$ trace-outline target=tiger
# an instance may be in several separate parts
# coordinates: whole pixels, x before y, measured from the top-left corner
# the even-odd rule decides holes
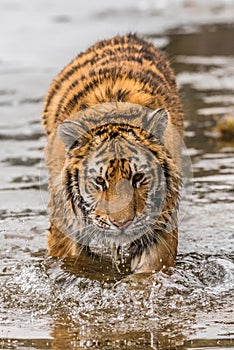
[[[134,33],[129,33],[99,41],[80,54],[63,69],[52,82],[45,98],[43,113],[43,124],[47,137],[47,144],[45,150],[46,162],[49,172],[49,185],[50,199],[49,204],[50,226],[48,236],[48,255],[62,258],[79,257],[84,250],[89,255],[92,245],[104,244],[116,258],[120,247],[124,247],[130,259],[130,273],[150,273],[175,266],[178,242],[178,211],[181,181],[181,145],[183,138],[183,109],[174,75],[169,62],[151,41]]]

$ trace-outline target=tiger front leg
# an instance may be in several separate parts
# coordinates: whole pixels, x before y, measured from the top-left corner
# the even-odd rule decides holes
[[[147,236],[143,245],[140,239],[137,245],[134,241],[131,248],[132,257],[131,264],[131,269],[133,273],[149,273],[155,271],[165,270],[170,267],[175,267],[175,259],[177,254],[178,238],[178,229],[176,228],[169,232],[157,232],[154,242],[147,241]]]
[[[69,258],[78,255],[80,250],[81,246],[73,240],[59,231],[52,221],[49,230],[48,237],[47,241],[48,251],[48,255],[62,258]]]

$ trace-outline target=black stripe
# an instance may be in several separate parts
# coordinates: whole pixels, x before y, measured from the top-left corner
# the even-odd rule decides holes
[[[67,170],[66,177],[66,194],[68,202],[70,199],[73,211],[77,216],[77,212],[76,207],[80,208],[82,212],[85,217],[89,214],[90,210],[86,208],[88,207],[89,209],[89,203],[85,202],[83,197],[80,192],[79,183],[79,171],[80,170],[76,169],[74,176],[71,171]]]
[[[135,131],[134,130],[131,125],[120,123],[114,123],[110,124],[106,124],[99,127],[95,130],[93,130],[93,133],[97,136],[107,135],[105,139],[112,139],[114,134],[113,132],[111,135],[109,133],[113,126],[117,128],[115,137],[119,135],[119,134],[123,132],[127,132],[131,131],[132,134],[136,137]],[[133,128],[140,129],[140,127],[139,127],[135,127]]]
[[[71,200],[72,196],[72,177],[71,172],[67,170],[66,175],[66,191],[67,199],[70,200]]]
[[[74,201],[73,186],[72,174],[71,172],[67,170],[66,177],[66,193],[68,202],[70,199],[72,207],[74,213],[77,215],[76,208]]]
[[[79,171],[80,170],[76,169],[74,177],[75,187],[76,192],[77,196],[76,201],[77,205],[81,210],[84,216],[87,217],[91,210],[90,211],[90,206],[88,202],[86,202],[81,194],[79,184],[80,180],[79,175]],[[74,198],[73,199],[74,201]]]

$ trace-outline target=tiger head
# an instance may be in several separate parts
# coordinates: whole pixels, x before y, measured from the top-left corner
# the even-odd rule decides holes
[[[58,133],[66,148],[66,158],[63,170],[63,183],[66,200],[70,202],[75,219],[83,222],[83,229],[76,230],[74,226],[71,231],[76,232],[77,240],[87,245],[92,238],[117,244],[131,242],[152,231],[157,227],[164,227],[175,207],[178,197],[179,176],[174,162],[165,146],[164,137],[170,116],[165,109],[159,109],[153,112],[141,106],[125,103],[111,103],[90,108],[84,111],[79,112],[75,118],[65,121],[59,126]]]

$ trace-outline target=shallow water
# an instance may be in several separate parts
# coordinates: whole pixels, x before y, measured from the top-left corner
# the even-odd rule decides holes
[[[192,197],[187,200],[186,215],[181,219],[179,251],[176,268],[170,277],[162,273],[140,277],[126,277],[126,271],[118,271],[107,256],[103,257],[101,263],[94,261],[88,262],[83,258],[81,272],[77,272],[74,259],[63,262],[46,256],[46,230],[48,226],[47,205],[47,175],[43,161],[43,150],[45,139],[40,123],[42,100],[50,81],[59,69],[70,60],[75,51],[82,49],[104,32],[103,28],[107,25],[109,36],[113,30],[118,31],[118,20],[123,10],[109,10],[106,1],[101,2],[103,10],[86,8],[74,14],[61,8],[44,10],[46,4],[43,0],[34,8],[15,2],[2,2],[1,7],[7,27],[7,15],[13,19],[9,40],[14,46],[5,46],[0,56],[0,158],[1,162],[0,203],[0,260],[0,349],[80,349],[87,348],[118,349],[234,349],[234,319],[233,315],[234,269],[234,220],[233,216],[234,170],[234,141],[227,142],[217,137],[214,128],[219,118],[226,114],[234,115],[234,60],[234,25],[181,26],[176,30],[169,29],[165,35],[159,35],[159,31],[150,26],[150,20],[159,13],[137,7],[132,11],[126,6],[127,19],[132,23],[141,20],[140,28],[152,40],[161,45],[175,69],[185,109],[186,143],[193,165],[194,184]],[[75,50],[72,40],[65,40],[64,52],[59,51],[63,45],[59,39],[52,41],[52,50],[48,42],[57,30],[71,35],[74,28],[87,29],[88,23],[92,23],[92,31],[97,23],[97,33],[88,32],[87,37],[82,37]],[[27,23],[20,16],[16,21],[17,13],[26,15]],[[143,26],[146,16],[149,16],[148,28]],[[17,47],[17,37],[12,36],[17,33],[22,42]],[[44,36],[45,43],[39,40],[40,31]],[[109,20],[113,25],[113,29],[108,27]],[[164,13],[164,24],[168,19]],[[82,23],[82,15],[86,21]]]

